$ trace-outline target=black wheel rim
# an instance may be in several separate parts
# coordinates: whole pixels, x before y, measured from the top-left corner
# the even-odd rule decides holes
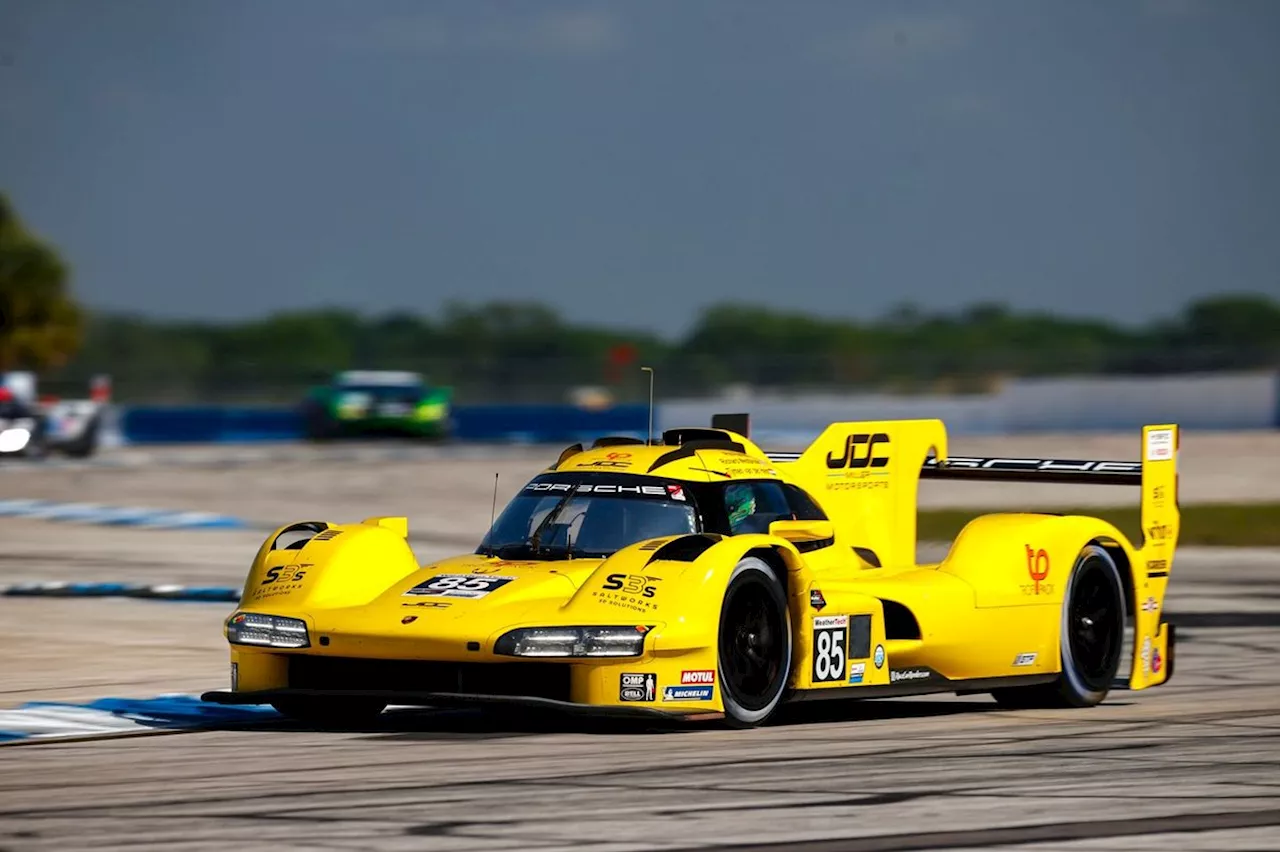
[[[1118,589],[1111,571],[1098,560],[1089,560],[1081,565],[1074,581],[1068,615],[1068,636],[1074,668],[1088,687],[1095,690],[1108,688],[1118,665],[1123,628],[1123,613]]]
[[[725,601],[720,640],[720,662],[724,688],[740,706],[749,711],[759,710],[769,705],[778,692],[778,682],[784,669],[784,661],[780,658],[785,647],[785,625],[778,605],[768,586],[762,581],[752,578],[731,590]]]

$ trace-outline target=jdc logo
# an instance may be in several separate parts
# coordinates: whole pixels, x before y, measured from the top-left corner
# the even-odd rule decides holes
[[[853,434],[848,436],[842,449],[827,455],[827,466],[832,469],[850,468],[848,469],[881,468],[888,465],[889,456],[874,456],[876,445],[891,443],[889,436],[883,432],[874,434]],[[859,449],[865,444],[865,451]]]

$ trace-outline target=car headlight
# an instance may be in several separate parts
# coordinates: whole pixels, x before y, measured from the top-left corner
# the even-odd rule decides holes
[[[439,402],[432,402],[419,405],[416,411],[416,415],[419,420],[428,421],[432,421],[442,419],[447,413],[448,407],[445,403]]]
[[[625,657],[640,656],[644,649],[644,640],[651,627],[643,626],[595,626],[591,627],[537,627],[512,630],[502,636],[495,644],[494,653],[499,655],[525,657]]]
[[[30,441],[31,433],[27,428],[10,428],[0,429],[0,453],[9,453],[18,452],[24,449]]]
[[[300,619],[253,613],[240,612],[233,615],[227,622],[227,633],[229,641],[233,644],[279,648],[309,648],[309,637],[305,622]]]

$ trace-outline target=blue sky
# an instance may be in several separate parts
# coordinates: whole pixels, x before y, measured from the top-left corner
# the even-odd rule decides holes
[[[450,300],[529,299],[550,303],[570,319],[680,331],[705,304],[735,299],[869,320],[906,300],[939,310],[985,301],[1135,323],[1174,314],[1191,298],[1221,292],[1280,293],[1280,3],[1263,0],[1033,0],[504,2],[420,0],[0,0],[0,182],[29,224],[61,248],[75,269],[75,292],[90,305],[170,316],[232,318],[321,305],[431,313]]]

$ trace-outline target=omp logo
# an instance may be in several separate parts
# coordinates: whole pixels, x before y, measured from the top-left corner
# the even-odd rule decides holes
[[[656,674],[650,673],[623,673],[620,677],[619,697],[621,701],[631,702],[635,701],[650,702],[654,701],[656,696]]]
[[[886,455],[878,456],[874,454],[876,446],[890,443],[890,438],[886,433],[864,434],[849,434],[842,448],[835,452],[828,454],[826,462],[830,469],[847,469],[879,468],[887,466],[890,458]],[[859,449],[865,444],[865,451]]]
[[[629,575],[620,573],[608,575],[603,586],[603,590],[614,591],[620,591],[625,594],[638,595],[648,598],[654,597],[656,593],[656,587],[648,585],[648,581],[655,581],[659,578],[639,575]]]

